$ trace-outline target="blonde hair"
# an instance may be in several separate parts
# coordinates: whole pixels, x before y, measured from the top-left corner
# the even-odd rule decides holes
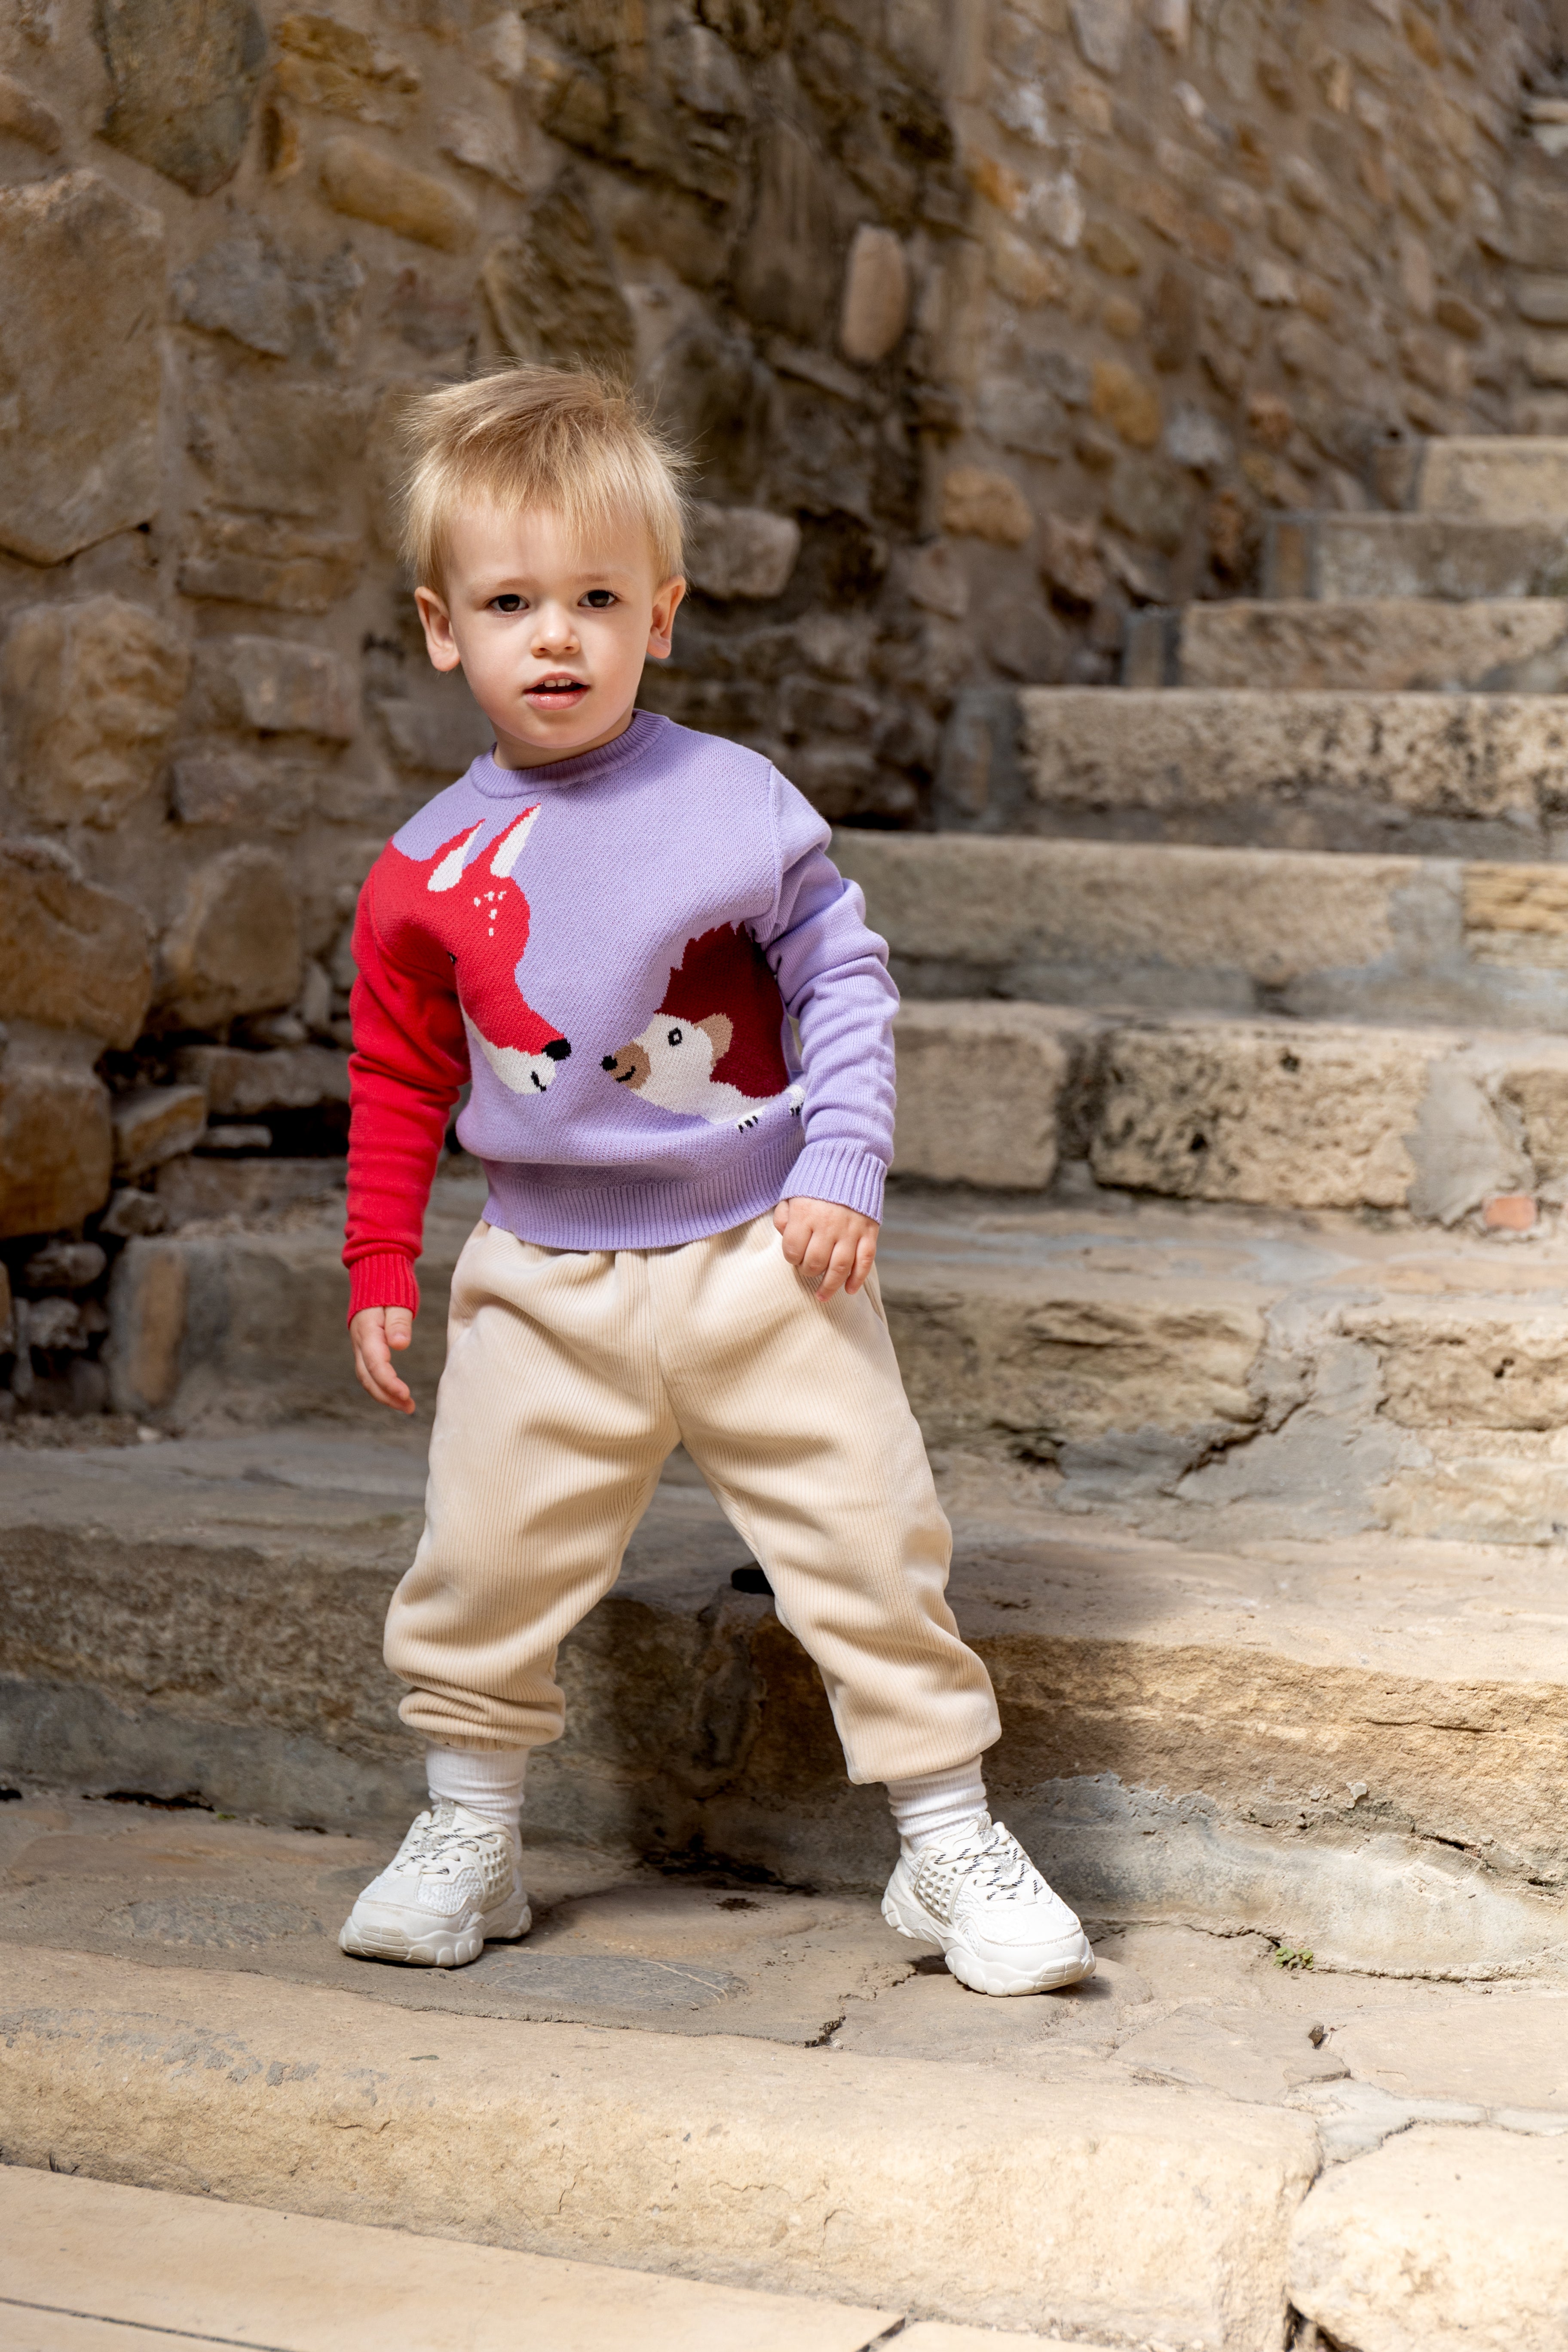
[[[680,573],[686,510],[683,483],[689,462],[644,415],[627,387],[588,371],[521,364],[419,396],[409,403],[401,421],[401,436],[409,464],[400,499],[401,550],[416,583],[440,589],[449,554],[449,533],[456,514],[477,506],[552,509],[580,539],[631,517],[646,527],[660,580]]]

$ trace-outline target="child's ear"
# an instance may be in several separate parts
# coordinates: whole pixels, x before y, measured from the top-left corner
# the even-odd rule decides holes
[[[415,599],[424,631],[428,656],[437,671],[448,672],[459,667],[461,656],[452,632],[449,611],[439,593],[421,585],[415,590]]]
[[[686,593],[687,583],[681,576],[671,576],[656,592],[652,607],[647,651],[649,657],[661,660],[668,657],[672,648],[672,632],[675,614]]]

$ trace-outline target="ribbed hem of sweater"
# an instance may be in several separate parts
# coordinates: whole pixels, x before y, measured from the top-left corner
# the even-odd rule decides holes
[[[521,1166],[487,1162],[489,1192],[485,1220],[540,1246],[577,1252],[679,1246],[732,1228],[771,1211],[783,1197],[802,1194],[839,1202],[878,1216],[885,1172],[881,1161],[848,1145],[799,1146],[799,1128],[792,1123],[773,1147],[742,1170],[678,1183],[594,1183],[589,1171],[572,1171],[571,1181],[542,1181]]]
[[[354,1261],[350,1267],[351,1294],[348,1320],[370,1307],[402,1307],[416,1314],[419,1305],[419,1291],[413,1261],[399,1251],[371,1254]]]

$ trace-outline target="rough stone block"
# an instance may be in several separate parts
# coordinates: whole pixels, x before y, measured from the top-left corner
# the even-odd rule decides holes
[[[154,1239],[132,1239],[120,1256],[111,1280],[109,1303],[110,1328],[104,1359],[110,1378],[110,1394],[114,1410],[142,1417],[166,1406],[177,1389],[187,1309],[187,1263],[179,1249]]]
[[[184,640],[171,624],[140,606],[104,595],[74,604],[29,607],[16,616],[0,652],[0,691],[12,787],[27,814],[47,824],[112,826],[153,788],[189,676],[190,656]]]
[[[201,1137],[206,1122],[206,1099],[198,1087],[184,1085],[138,1087],[118,1097],[113,1104],[114,1160],[117,1175],[135,1180],[191,1149]]]
[[[302,965],[297,900],[288,868],[276,852],[247,846],[226,852],[198,869],[187,887],[184,908],[160,947],[159,1001],[169,1024],[198,1029],[215,1027],[240,1013],[268,1011],[289,1003],[299,990]]]
[[[900,1174],[984,1187],[1034,1189],[1049,1184],[1058,1162],[1058,1104],[1071,1076],[1073,1035],[1084,1024],[1042,1005],[963,1003],[903,1004],[896,1023],[899,1094],[894,1169]]]
[[[300,831],[311,813],[319,777],[310,767],[297,761],[280,761],[237,751],[219,751],[187,754],[172,764],[172,803],[174,815],[184,824],[231,827],[248,835],[258,831],[289,834]]]
[[[112,534],[133,528],[156,513],[161,494],[158,425],[163,368],[160,337],[164,298],[163,228],[158,214],[131,202],[95,173],[78,171],[41,182],[0,190],[0,382],[10,387],[0,411],[0,547],[37,564],[54,564]]]
[[[219,241],[174,280],[173,291],[178,315],[188,324],[214,332],[225,332],[247,348],[270,357],[288,357],[292,351],[296,333],[296,298],[284,262],[268,240],[253,232]]]
[[[1568,698],[1405,694],[1127,691],[1025,688],[1019,694],[1024,772],[1035,802],[1056,810],[1139,811],[1163,815],[1191,833],[1205,812],[1259,819],[1274,803],[1291,806],[1294,842],[1317,847],[1307,824],[1315,803],[1335,828],[1321,846],[1361,848],[1375,842],[1380,812],[1402,812],[1404,819],[1503,820],[1521,849],[1551,803],[1568,743]]]
[[[1029,539],[1035,520],[1024,493],[1009,477],[966,463],[950,469],[942,485],[942,529],[955,537],[975,537],[999,545],[1016,546]]]
[[[1436,597],[1451,600],[1561,595],[1568,585],[1568,527],[1549,519],[1507,523],[1449,515],[1370,513],[1283,517],[1269,525],[1265,541],[1265,594],[1340,599]]]
[[[257,1053],[225,1046],[196,1046],[182,1049],[174,1059],[179,1080],[202,1089],[209,1111],[217,1117],[248,1118],[268,1110],[313,1108],[324,1102],[347,1102],[349,1090],[347,1056],[325,1046],[305,1045]]]
[[[79,1223],[105,1204],[110,1195],[112,1155],[109,1091],[68,1040],[34,1037],[25,1044],[14,1038],[0,1054],[0,1237],[46,1233]]]
[[[234,375],[210,363],[197,368],[192,381],[187,428],[188,444],[213,485],[216,504],[226,511],[330,522],[342,512],[364,448],[371,397],[365,389],[248,373]]]
[[[687,567],[694,587],[719,600],[768,600],[782,593],[794,570],[801,544],[801,529],[794,519],[752,507],[725,508],[700,501],[694,506]]]
[[[0,133],[21,140],[47,154],[57,153],[64,141],[63,126],[55,111],[12,76],[0,73]]]
[[[0,1021],[26,1020],[52,1029],[80,1031],[122,1050],[134,1043],[145,1017],[152,989],[151,950],[145,920],[138,909],[114,895],[85,882],[64,856],[30,845],[0,844]]]
[[[196,681],[220,722],[245,726],[264,733],[303,733],[339,742],[353,740],[359,729],[358,680],[349,665],[324,649],[278,637],[239,636],[205,641],[197,653]]]
[[[1414,2344],[1442,2352],[1555,2352],[1568,2295],[1568,2137],[1535,2137],[1492,2128],[1459,2129],[1427,2124],[1399,2134],[1375,2151],[1322,2174],[1295,2215],[1290,2235],[1289,2289],[1291,2303],[1330,2339],[1356,2345],[1362,2352],[1405,2352]]]
[[[284,16],[277,28],[281,53],[276,68],[278,89],[299,105],[393,129],[406,128],[422,85],[418,71],[403,59],[374,44],[363,33],[323,13],[301,12]]]
[[[179,588],[190,597],[240,603],[310,614],[323,614],[352,592],[362,571],[365,550],[359,537],[307,529],[300,522],[268,515],[197,515],[177,573]]]
[[[266,29],[251,0],[100,0],[94,25],[113,94],[101,136],[198,196],[210,194],[232,177],[246,143],[267,51]]]
[[[1421,512],[1468,516],[1495,522],[1534,524],[1544,519],[1560,518],[1568,522],[1568,441],[1500,436],[1482,437],[1450,436],[1424,443],[1414,503]]]
[[[1405,1140],[1415,1126],[1426,1084],[1426,1059],[1413,1050],[1410,1034],[1299,1028],[1286,1025],[1196,1024],[1190,1027],[1117,1031],[1106,1041],[1089,1159],[1100,1183],[1187,1198],[1336,1208],[1403,1207],[1417,1173]]]
[[[464,252],[473,244],[478,229],[478,215],[469,200],[445,183],[387,158],[363,141],[344,135],[327,142],[321,158],[321,185],[328,202],[339,212],[381,226],[402,236],[445,251]]]
[[[1568,686],[1568,601],[1542,598],[1453,603],[1407,599],[1197,603],[1186,608],[1180,620],[1177,685],[1210,689],[1401,691],[1443,689],[1556,692],[1558,674]]]
[[[500,240],[487,251],[479,278],[502,343],[515,358],[571,365],[584,360],[624,373],[633,366],[637,334],[631,311],[618,280],[613,251],[574,177],[566,175],[532,207],[525,234]]]
[[[342,1191],[346,1179],[346,1161],[331,1158],[299,1159],[269,1158],[233,1160],[209,1157],[186,1157],[165,1163],[157,1172],[155,1202],[143,1193],[132,1196],[157,1209],[158,1223],[137,1230],[163,1231],[165,1224],[174,1232],[195,1223],[237,1216],[248,1223],[303,1202],[325,1202]]]
[[[846,357],[857,364],[871,366],[885,359],[901,339],[909,317],[910,269],[902,243],[891,230],[863,223],[852,240],[847,268],[839,326],[839,343]]]
[[[1163,422],[1161,404],[1155,388],[1121,362],[1099,361],[1095,363],[1091,401],[1094,415],[1109,424],[1132,447],[1151,450],[1160,442]]]

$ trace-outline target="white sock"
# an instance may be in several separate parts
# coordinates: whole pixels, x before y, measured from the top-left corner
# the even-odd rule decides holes
[[[528,1753],[527,1749],[468,1751],[431,1745],[426,1751],[427,1785],[432,1799],[451,1799],[518,1835]]]
[[[950,1843],[987,1814],[987,1801],[980,1759],[943,1770],[886,1783],[889,1806],[905,1851],[912,1854],[936,1841]]]

